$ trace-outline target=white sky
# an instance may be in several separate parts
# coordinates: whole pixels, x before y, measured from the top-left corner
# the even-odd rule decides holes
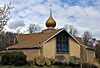
[[[11,18],[8,23],[5,27],[8,31],[13,31],[17,30],[17,29],[22,27],[22,30],[26,30],[25,29],[29,24],[34,23],[32,24],[37,24],[44,28],[46,28],[45,26],[45,22],[47,19],[49,15],[49,6],[51,2],[52,4],[53,16],[56,21],[57,25],[56,28],[61,28],[66,24],[70,24],[75,26],[79,32],[79,33],[81,36],[83,32],[88,30],[88,31],[92,32],[93,36],[97,38],[98,39],[100,39],[100,0],[11,0],[12,4],[13,7],[14,5],[14,7],[11,11],[10,18],[11,16]],[[4,3],[8,4],[11,1],[9,0],[0,0],[0,4],[1,3],[5,4]]]

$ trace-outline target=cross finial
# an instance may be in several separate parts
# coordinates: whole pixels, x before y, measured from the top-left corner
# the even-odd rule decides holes
[[[11,7],[11,0],[10,0],[9,4]]]
[[[12,3],[11,0],[9,2],[9,8],[11,9],[15,7],[11,5],[13,4]]]
[[[52,4],[50,4],[50,16],[52,16]]]

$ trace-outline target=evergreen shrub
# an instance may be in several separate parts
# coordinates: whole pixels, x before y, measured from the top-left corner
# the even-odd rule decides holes
[[[26,56],[22,51],[10,51],[8,52],[4,52],[1,57],[1,63],[4,65],[17,65],[15,66],[25,65],[27,63]]]

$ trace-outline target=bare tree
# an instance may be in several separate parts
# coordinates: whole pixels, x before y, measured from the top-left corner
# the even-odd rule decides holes
[[[14,8],[12,7],[11,6],[11,2],[8,4],[1,4],[0,2],[1,7],[0,5],[0,50],[2,50],[6,48],[6,47],[17,43],[17,38],[15,34],[14,33],[2,31],[2,30],[7,23],[9,19],[10,9]]]
[[[83,34],[83,38],[85,45],[89,46],[93,46],[93,41],[92,37],[93,37],[92,33],[88,31],[85,31]]]
[[[1,6],[3,7],[0,7],[0,31],[4,28],[4,24],[5,26],[6,24],[9,19],[8,15],[10,14],[10,9],[13,7],[10,7],[11,2],[10,4],[9,2],[9,5],[5,4]]]
[[[29,33],[40,31],[43,29],[38,25],[34,24],[30,24],[29,26],[29,30],[28,28]]]
[[[2,32],[0,35],[0,50],[5,49],[7,47],[15,44],[19,42],[18,41],[16,36],[17,35],[11,32]]]
[[[65,26],[64,24],[64,29],[74,36],[76,36],[78,33],[77,29],[73,26],[71,25],[66,24]]]

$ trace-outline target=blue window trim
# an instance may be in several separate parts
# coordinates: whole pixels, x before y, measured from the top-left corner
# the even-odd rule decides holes
[[[68,45],[66,45],[58,44],[56,47],[56,51],[59,52],[68,52],[69,50],[69,49]]]
[[[69,51],[68,40],[68,35],[63,34],[65,33],[61,33],[57,35],[56,40],[57,38],[56,43],[56,52],[59,53],[65,53]],[[60,41],[60,42],[59,43],[59,41]],[[66,41],[66,42],[65,43],[65,41]]]

